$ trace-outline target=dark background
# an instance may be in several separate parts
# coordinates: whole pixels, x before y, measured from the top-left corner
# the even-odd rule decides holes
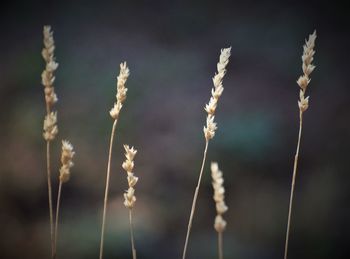
[[[311,106],[304,116],[304,126],[290,240],[289,259],[347,258],[349,238],[349,147],[350,121],[348,71],[349,54],[348,9],[331,1],[281,1],[277,2],[247,1],[196,1],[177,3],[169,1],[122,1],[106,2],[70,1],[13,1],[2,5],[0,13],[0,224],[0,258],[49,258],[49,230],[45,160],[45,144],[42,138],[42,129],[45,107],[40,76],[44,66],[41,54],[43,25],[52,24],[56,46],[56,56],[59,64],[56,83],[59,135],[53,146],[54,197],[56,197],[60,146],[60,139],[69,138],[76,150],[75,164],[70,181],[63,186],[59,237],[58,258],[98,258],[109,137],[112,121],[108,112],[114,103],[119,63],[126,60],[132,73],[127,83],[128,96],[119,121],[113,155],[111,184],[104,258],[131,258],[127,211],[123,206],[122,194],[127,184],[125,175],[120,166],[123,159],[122,143],[134,144],[139,151],[136,157],[135,174],[141,178],[136,188],[135,229],[136,246],[139,258],[181,258],[189,213],[204,146],[202,129],[206,115],[202,107],[208,102],[220,49],[232,45],[232,56],[224,82],[225,89],[217,111],[218,128],[216,137],[210,142],[208,158],[189,245],[188,258],[216,258],[216,234],[213,228],[215,213],[208,162],[217,160],[224,173],[228,211],[225,215],[228,225],[224,238],[225,258],[282,258],[283,254],[292,169],[298,129],[298,87],[295,81],[301,73],[302,44],[310,32],[317,28],[315,69],[308,92]]]

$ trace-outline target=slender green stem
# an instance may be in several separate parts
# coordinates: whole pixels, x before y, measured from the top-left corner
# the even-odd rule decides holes
[[[133,227],[132,218],[132,209],[129,209],[129,215],[130,231],[131,242],[132,248],[132,253],[133,259],[136,259],[136,251],[134,241]]]
[[[47,174],[48,194],[49,209],[50,219],[50,224],[51,244],[51,257],[54,258],[54,229],[53,208],[52,195],[51,176],[51,172],[50,153],[50,141],[47,141],[46,146],[47,166]]]
[[[297,173],[298,160],[299,154],[300,145],[302,132],[302,119],[303,113],[300,109],[299,118],[299,130],[298,139],[295,157],[294,160],[294,164],[292,180],[291,187],[290,198],[289,207],[288,218],[286,234],[285,244],[284,259],[287,259],[288,251],[289,238],[290,228],[292,209],[294,192],[296,175]]]
[[[210,141],[206,140],[205,148],[204,150],[202,163],[199,176],[197,185],[195,191],[192,204],[190,216],[188,224],[187,232],[184,247],[182,259],[185,259],[186,257],[187,248],[189,239],[189,237],[192,225],[193,217],[195,212],[197,199],[201,181],[205,164],[207,153],[208,146],[209,142]]]
[[[223,259],[223,234],[221,230],[219,233],[218,231],[218,253],[219,259]]]
[[[54,258],[56,258],[57,252],[57,242],[58,228],[58,224],[59,212],[61,196],[62,186],[62,181],[60,181],[59,186],[57,200],[56,214],[55,223],[55,227],[54,231],[55,235],[54,242]]]
[[[106,214],[108,198],[108,194],[110,177],[111,160],[112,154],[113,143],[115,131],[117,123],[117,119],[115,119],[113,124],[112,129],[110,140],[109,152],[107,168],[106,183],[105,188],[104,203],[103,212],[102,227],[100,245],[100,250],[99,259],[101,259],[103,258],[103,254],[104,234],[105,230]]]

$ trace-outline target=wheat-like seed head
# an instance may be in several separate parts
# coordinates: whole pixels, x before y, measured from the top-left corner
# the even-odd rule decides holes
[[[135,194],[134,196],[135,191],[134,187],[138,181],[138,177],[134,176],[133,170],[134,166],[134,158],[137,152],[137,150],[132,147],[131,148],[127,145],[124,145],[126,159],[122,164],[123,169],[126,171],[127,175],[128,185],[128,189],[124,194],[124,204],[127,208],[132,209],[136,201],[136,199]]]
[[[60,169],[59,181],[63,183],[66,182],[70,179],[70,168],[74,165],[72,161],[73,157],[76,154],[74,153],[72,144],[68,141],[63,139],[62,144],[61,161],[62,165]]]
[[[45,88],[44,89],[45,94],[45,98],[47,105],[51,108],[57,101],[58,100],[54,90],[53,84],[55,80],[54,71],[58,68],[58,64],[55,60],[54,54],[55,46],[53,37],[53,33],[51,30],[51,26],[44,26],[43,33],[44,38],[43,43],[44,41],[44,47],[42,51],[42,56],[46,63],[45,69],[42,73],[41,78],[42,76],[42,83]]]
[[[215,136],[215,130],[217,129],[217,125],[214,121],[214,117],[217,106],[218,101],[220,96],[221,96],[224,89],[222,84],[223,78],[226,73],[226,67],[229,61],[229,58],[231,54],[231,47],[229,48],[225,48],[221,50],[221,54],[219,60],[217,64],[217,73],[214,75],[213,80],[214,87],[211,91],[212,96],[209,101],[204,108],[208,115],[207,116],[206,125],[203,129],[205,138],[207,141],[211,139]]]
[[[125,86],[125,85],[130,73],[129,69],[127,66],[126,62],[124,62],[120,64],[120,72],[118,77],[117,78],[117,87],[116,102],[114,103],[114,107],[110,110],[110,114],[113,119],[118,119],[120,111],[122,107],[122,105],[125,100],[127,95],[126,94],[128,89]]]
[[[58,133],[57,120],[57,112],[51,112],[45,116],[43,128],[44,130],[43,136],[46,141],[52,141]]]
[[[299,85],[300,89],[298,104],[300,111],[303,112],[307,110],[309,105],[309,97],[305,97],[305,93],[308,85],[310,82],[310,75],[315,68],[315,67],[312,63],[315,52],[314,50],[316,37],[317,37],[316,33],[316,29],[311,35],[310,33],[308,40],[305,41],[305,45],[303,46],[302,65],[303,75],[298,78],[297,83]]]
[[[223,232],[225,229],[227,224],[225,220],[224,220],[222,216],[228,209],[228,208],[225,203],[225,190],[223,184],[224,182],[223,175],[218,166],[218,163],[212,161],[211,166],[211,174],[213,181],[212,180],[212,185],[214,190],[214,194],[213,198],[216,204],[216,207],[217,215],[215,219],[214,226],[217,232]]]

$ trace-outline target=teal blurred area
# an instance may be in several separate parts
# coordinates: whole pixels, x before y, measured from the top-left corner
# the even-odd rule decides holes
[[[315,58],[316,67],[309,87],[310,107],[305,116],[290,240],[290,258],[327,259],[346,258],[350,225],[348,160],[350,140],[350,120],[348,76],[349,45],[348,14],[345,6],[312,0],[271,2],[247,1],[69,1],[10,1],[0,9],[0,208],[0,258],[49,258],[50,242],[45,153],[45,143],[41,135],[45,108],[41,76],[44,64],[41,57],[43,25],[50,24],[54,31],[58,69],[56,75],[55,89],[59,99],[57,104],[59,135],[52,147],[54,202],[57,197],[60,139],[69,139],[75,147],[76,155],[71,180],[63,186],[61,214],[58,238],[58,258],[98,258],[109,139],[112,123],[109,113],[114,101],[119,64],[126,60],[132,72],[127,83],[128,95],[118,125],[114,148],[105,240],[105,258],[131,258],[128,218],[128,211],[123,206],[123,193],[127,188],[127,180],[121,166],[123,155],[122,143],[134,145],[139,151],[135,159],[135,174],[141,178],[136,188],[135,229],[136,246],[139,258],[181,258],[190,209],[205,144],[202,131],[206,115],[203,107],[209,100],[212,80],[221,48],[232,46],[232,56],[224,82],[225,90],[220,101],[216,117],[218,128],[215,138],[210,142],[208,156],[189,245],[188,258],[217,259],[217,238],[213,225],[215,214],[209,167],[209,161],[217,161],[224,173],[228,211],[225,215],[228,225],[224,238],[225,258],[265,259],[282,258],[283,253],[292,169],[298,130],[298,88],[296,81],[301,72],[301,57],[304,40],[316,28],[318,33]]]

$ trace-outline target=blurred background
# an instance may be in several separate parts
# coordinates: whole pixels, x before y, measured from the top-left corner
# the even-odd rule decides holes
[[[298,130],[298,88],[296,81],[301,73],[301,58],[303,41],[316,28],[318,36],[316,43],[315,69],[308,92],[311,106],[304,116],[304,128],[296,187],[290,239],[289,259],[343,258],[348,254],[349,208],[349,174],[350,116],[347,71],[349,37],[347,8],[324,1],[281,1],[277,2],[247,1],[201,1],[189,2],[151,1],[35,1],[9,2],[1,6],[0,77],[0,258],[49,258],[50,243],[45,151],[42,129],[45,107],[41,75],[44,65],[41,55],[43,25],[50,24],[54,31],[58,67],[55,86],[59,100],[57,104],[59,135],[52,147],[53,193],[56,201],[61,139],[69,139],[75,147],[76,155],[71,180],[63,186],[58,243],[58,258],[98,258],[109,139],[112,123],[109,113],[115,99],[116,83],[120,62],[127,61],[132,73],[126,85],[130,90],[118,125],[113,154],[105,243],[105,258],[131,258],[127,208],[123,208],[123,191],[127,189],[126,177],[121,167],[124,143],[134,145],[139,151],[136,157],[135,174],[141,178],[136,188],[135,239],[139,258],[181,258],[193,193],[197,180],[204,147],[203,127],[206,116],[203,107],[209,100],[212,81],[221,48],[232,46],[232,56],[224,82],[225,89],[217,111],[218,131],[209,146],[208,157],[189,244],[188,258],[217,258],[217,236],[213,226],[215,214],[209,166],[209,161],[217,161],[224,173],[228,211],[225,215],[228,225],[224,237],[225,258],[279,258],[283,256],[291,177]]]

